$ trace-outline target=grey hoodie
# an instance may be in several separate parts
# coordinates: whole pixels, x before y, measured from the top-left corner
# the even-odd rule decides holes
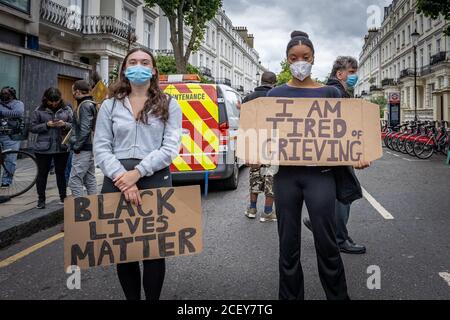
[[[149,114],[147,125],[135,120],[129,100],[127,96],[123,101],[117,100],[113,109],[114,99],[105,100],[98,114],[94,138],[94,155],[96,163],[102,171],[104,175],[112,179],[127,171],[119,161],[125,159],[137,159],[142,160],[135,168],[144,176],[149,176],[169,166],[179,153],[181,144],[182,124],[182,111],[177,101],[172,98],[169,107],[169,118],[165,125],[162,120]]]

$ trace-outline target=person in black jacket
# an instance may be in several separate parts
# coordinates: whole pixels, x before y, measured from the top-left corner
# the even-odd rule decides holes
[[[354,96],[351,92],[358,80],[357,72],[358,68],[358,63],[355,58],[347,56],[341,56],[343,57],[338,57],[334,63],[330,77],[327,83],[328,86],[334,86],[340,91],[343,98],[351,98]],[[366,251],[366,247],[362,245],[356,244],[348,234],[347,225],[349,219],[350,209],[350,204],[344,204],[339,201],[336,201],[336,220],[337,224],[336,235],[337,241],[341,252],[352,254],[364,254]],[[311,221],[306,217],[303,222],[308,229],[311,230]],[[355,179],[357,179],[352,166],[350,169]]]
[[[245,215],[250,219],[255,219],[257,214],[257,199],[259,194],[264,192],[265,196],[265,201],[264,212],[260,218],[260,222],[277,222],[276,215],[273,209],[274,197],[273,189],[274,167],[269,165],[252,165],[250,169],[250,205],[246,208]],[[261,81],[261,86],[257,87],[254,92],[246,96],[242,102],[245,103],[260,97],[266,97],[268,91],[275,87],[277,80],[276,75],[272,72],[267,71],[262,74]]]
[[[67,106],[63,100],[60,90],[56,88],[49,88],[44,93],[41,106],[35,109],[32,115],[30,131],[37,135],[36,141],[33,146],[38,167],[38,174],[36,184],[37,192],[39,196],[37,208],[44,209],[46,204],[46,192],[47,181],[52,160],[55,166],[55,171],[60,199],[60,204],[63,204],[67,194],[66,192],[67,184],[65,177],[65,171],[67,164],[69,154],[67,146],[62,143],[64,138],[71,129],[73,113],[71,108]]]
[[[77,102],[77,106],[74,112],[73,130],[70,142],[73,153],[72,166],[69,181],[69,186],[74,197],[80,197],[84,196],[84,186],[88,195],[93,195],[97,193],[97,183],[95,173],[95,168],[93,152],[93,133],[95,128],[95,124],[97,111],[97,107],[91,95],[92,88],[89,82],[85,80],[80,80],[75,82],[72,88],[73,95]]]

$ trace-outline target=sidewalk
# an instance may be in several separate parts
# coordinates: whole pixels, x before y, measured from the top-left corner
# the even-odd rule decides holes
[[[37,194],[35,186],[26,193],[18,197],[14,198],[8,202],[0,204],[0,249],[10,245],[17,241],[43,229],[51,227],[63,221],[63,205],[59,204],[59,195],[56,183],[56,175],[49,175],[46,194],[47,200],[46,209],[42,210],[36,209],[37,201]],[[98,168],[96,174],[98,190],[100,190],[103,180],[103,175]],[[72,193],[68,187],[68,196]]]

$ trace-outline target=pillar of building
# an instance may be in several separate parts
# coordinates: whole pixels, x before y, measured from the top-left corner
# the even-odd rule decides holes
[[[100,58],[100,74],[102,78],[103,81],[108,82],[109,80],[109,56],[105,55],[102,55]]]

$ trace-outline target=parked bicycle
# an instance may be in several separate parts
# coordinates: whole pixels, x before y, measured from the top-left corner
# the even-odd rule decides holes
[[[392,127],[386,123],[382,123],[382,139],[386,147],[392,150],[420,158],[421,159],[428,159],[435,153],[442,153],[446,155],[448,151],[449,140],[448,121],[421,121],[415,122],[413,121]]]
[[[13,177],[12,183],[6,186],[0,187],[0,200],[5,201],[23,194],[30,190],[34,185],[36,181],[38,173],[38,167],[34,156],[28,152],[11,150],[4,150],[2,145],[0,143],[0,179],[7,175]],[[23,133],[25,124],[19,113],[12,111],[10,112],[0,112],[0,135],[19,135]],[[11,161],[15,161],[15,165],[11,165]]]

